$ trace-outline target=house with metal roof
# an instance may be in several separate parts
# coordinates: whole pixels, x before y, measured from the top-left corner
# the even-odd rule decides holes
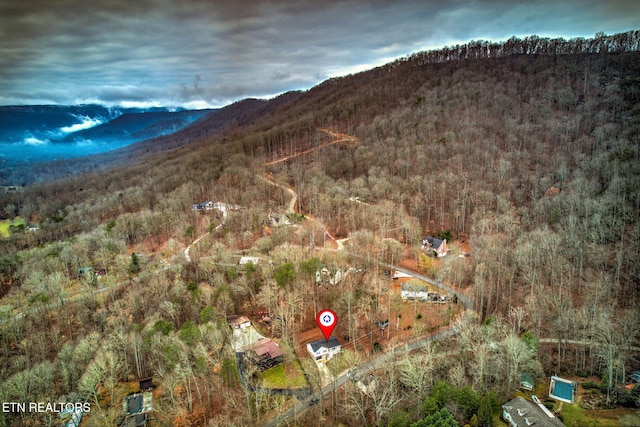
[[[283,353],[276,342],[268,338],[260,338],[253,346],[251,351],[249,352],[249,356],[255,365],[256,364],[260,369],[264,370],[282,364],[284,357]]]

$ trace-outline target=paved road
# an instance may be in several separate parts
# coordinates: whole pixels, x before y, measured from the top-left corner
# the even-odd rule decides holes
[[[289,421],[293,422],[301,416],[312,406],[311,402],[315,399],[321,400],[326,396],[330,395],[334,389],[338,389],[343,386],[352,378],[361,378],[372,372],[385,367],[392,361],[401,357],[408,353],[419,349],[430,343],[440,341],[455,335],[458,331],[459,324],[454,324],[453,326],[444,331],[434,335],[416,340],[393,350],[382,354],[359,366],[350,370],[350,377],[346,374],[336,377],[334,381],[303,400],[299,400],[293,407],[277,416],[263,425],[263,427],[275,427],[287,424]]]
[[[461,326],[457,323],[437,334],[413,341],[404,346],[396,348],[391,351],[381,354],[356,368],[349,371],[355,377],[360,377],[365,374],[376,370],[387,365],[392,360],[423,347],[429,343],[443,340],[456,334]],[[349,379],[346,373],[336,378],[333,382],[327,385],[305,399],[299,399],[293,407],[263,425],[266,427],[274,427],[288,423],[293,418],[294,420],[305,413],[312,405],[311,401],[316,401],[328,395],[334,390],[343,386]],[[435,280],[411,270],[401,267],[380,262],[381,267],[397,270],[416,278],[444,289],[448,292],[458,296],[458,301],[463,305],[464,309],[474,311],[475,306],[471,298],[456,291],[439,280]],[[283,186],[258,175],[259,178],[288,191],[291,196],[291,202],[289,206],[289,211],[294,211],[297,194],[293,189]],[[338,249],[343,249],[341,244]],[[358,254],[349,253],[354,256]],[[339,135],[331,135],[337,137]]]

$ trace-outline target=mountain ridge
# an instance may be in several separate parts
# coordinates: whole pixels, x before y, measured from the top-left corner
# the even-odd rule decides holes
[[[503,42],[473,41],[463,44],[430,51],[418,52],[366,71],[328,79],[305,91],[287,92],[270,100],[244,99],[205,115],[177,132],[137,142],[132,146],[120,148],[109,152],[76,160],[56,160],[45,169],[57,171],[53,176],[38,171],[43,165],[31,165],[27,162],[19,165],[16,171],[8,171],[0,165],[0,183],[7,185],[21,185],[64,177],[84,172],[104,170],[108,167],[140,161],[144,155],[172,149],[196,142],[205,142],[216,135],[242,127],[253,126],[278,140],[274,147],[281,151],[283,135],[275,135],[283,130],[283,126],[272,127],[267,117],[279,108],[288,109],[297,124],[297,130],[291,130],[287,138],[308,136],[308,130],[324,125],[327,119],[346,126],[346,130],[368,121],[394,107],[398,99],[406,99],[421,83],[424,76],[419,69],[429,64],[435,68],[455,69],[455,62],[462,61],[502,60],[515,63],[526,73],[533,58],[540,56],[555,61],[562,56],[589,55],[618,55],[628,52],[637,52],[640,48],[640,32],[635,30],[609,36],[598,34],[592,39],[577,38],[568,40],[529,36],[522,39],[511,38]],[[291,122],[287,116],[282,121],[284,127],[291,128]],[[255,142],[249,142],[248,152],[254,153]],[[393,95],[385,94],[385,90],[396,91]],[[88,129],[86,135],[98,131]],[[363,95],[353,96],[354,90]],[[268,125],[258,125],[261,120]],[[269,151],[273,154],[273,143]],[[406,71],[394,72],[399,68]],[[382,90],[377,84],[385,86]],[[395,79],[406,79],[400,82]]]

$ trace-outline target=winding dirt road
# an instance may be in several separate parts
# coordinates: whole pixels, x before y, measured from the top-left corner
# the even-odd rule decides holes
[[[332,145],[341,143],[353,145],[357,144],[359,140],[356,137],[342,133],[329,130],[325,128],[320,128],[319,130],[328,135],[334,138],[334,139],[328,142],[323,143],[315,147],[305,150],[265,163],[268,166],[276,164],[285,162],[292,159],[312,152]]]

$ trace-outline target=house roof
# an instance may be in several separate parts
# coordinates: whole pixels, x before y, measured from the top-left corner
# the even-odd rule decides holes
[[[409,280],[409,281],[402,284],[401,289],[402,291],[409,292],[428,292],[429,288],[427,284],[417,280]]]
[[[505,412],[509,414],[512,422],[519,427],[527,427],[534,424],[537,427],[561,427],[565,425],[562,422],[542,405],[527,400],[519,396],[503,405],[502,406]]]
[[[228,322],[231,326],[238,327],[243,324],[246,323],[250,323],[250,319],[243,315],[234,315],[228,317]]]
[[[432,248],[432,249],[436,250],[442,245],[443,241],[442,239],[437,238],[429,236],[425,236],[422,241],[423,246],[427,243],[429,243]]]
[[[283,353],[276,343],[270,339],[266,338],[261,338],[254,344],[253,349],[256,354],[261,357],[275,358],[283,355]]]
[[[139,387],[141,390],[152,389],[154,388],[153,382],[153,378],[151,377],[147,377],[149,378],[140,379],[139,382]]]
[[[534,378],[530,373],[526,372],[520,375],[519,380],[520,386],[524,387],[525,389],[532,390],[535,384],[535,382]]]
[[[339,347],[340,345],[339,341],[334,337],[330,337],[329,340],[322,340],[324,339],[319,340],[309,343],[309,345],[314,353],[318,351],[320,348],[324,347],[328,349],[333,349],[331,348]]]
[[[206,207],[207,205],[211,206],[214,204],[210,201],[204,201],[206,202],[196,203],[191,206],[196,207]]]
[[[143,406],[143,396],[140,394],[135,394],[128,397],[126,403],[127,410],[127,414],[138,414],[142,412]]]
[[[143,427],[147,425],[147,414],[138,414],[128,418],[126,422],[126,427]]]

